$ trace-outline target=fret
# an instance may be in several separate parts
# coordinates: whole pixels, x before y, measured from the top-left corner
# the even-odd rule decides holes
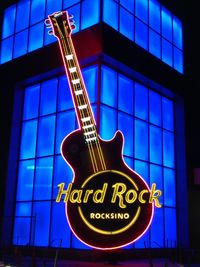
[[[73,54],[70,54],[65,56],[68,61],[73,59]]]
[[[87,143],[88,142],[97,140],[97,137],[90,137],[92,138],[87,138],[85,139]]]
[[[72,80],[72,83],[75,85],[80,83],[80,79],[79,78],[77,79]]]
[[[76,96],[81,95],[83,94],[83,90],[81,89],[76,91],[75,90],[75,94]]]
[[[84,133],[85,136],[90,135],[96,134],[95,133],[96,131],[94,129],[93,131],[87,132]]]
[[[69,72],[72,73],[76,72],[76,67],[71,67],[70,69],[69,67]]]
[[[79,108],[77,109],[82,110],[87,108],[87,104],[85,104],[77,107]]]
[[[82,118],[81,119],[82,122],[87,122],[91,120],[91,117],[89,115],[88,117]]]
[[[86,129],[94,127],[94,124],[88,124],[90,125],[86,125],[81,128]]]

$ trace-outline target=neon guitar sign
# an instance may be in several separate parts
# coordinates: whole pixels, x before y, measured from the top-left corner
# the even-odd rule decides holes
[[[71,35],[74,26],[67,12],[57,12],[49,16],[49,19],[45,22],[51,26],[53,35],[57,37],[69,84],[79,126],[79,129],[66,136],[61,145],[61,153],[65,161],[69,164],[72,169],[74,174],[73,181],[67,186],[63,183],[59,184],[59,191],[56,201],[60,202],[63,196],[66,203],[66,214],[68,222],[74,234],[84,243],[92,247],[100,249],[113,249],[125,246],[137,240],[146,232],[150,225],[153,217],[154,210],[154,206],[161,207],[158,199],[162,192],[156,189],[156,185],[152,184],[151,190],[142,177],[126,165],[122,156],[124,140],[122,133],[118,130],[112,140],[108,141],[102,140],[97,132],[96,124],[74,48]]]

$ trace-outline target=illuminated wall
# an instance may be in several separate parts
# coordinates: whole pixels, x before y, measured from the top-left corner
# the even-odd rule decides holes
[[[163,190],[162,202],[164,208],[156,209],[154,219],[149,231],[138,241],[129,247],[143,248],[144,246],[151,247],[166,247],[168,243],[175,247],[177,238],[176,207],[175,146],[174,109],[175,102],[160,92],[150,88],[141,83],[127,77],[104,65],[100,66],[94,65],[84,69],[83,73],[89,95],[96,118],[100,118],[100,135],[105,139],[110,139],[118,128],[123,131],[125,138],[124,156],[128,165],[144,177],[149,184],[156,182],[159,189]],[[75,118],[75,114],[67,81],[65,76],[60,76],[29,86],[25,87],[23,114],[21,120],[22,127],[18,174],[18,181],[16,199],[16,206],[13,239],[13,244],[25,245],[29,244],[39,246],[59,246],[62,238],[62,247],[87,248],[76,239],[70,232],[65,216],[63,203],[56,204],[57,185],[61,182],[70,182],[72,178],[72,172],[60,155],[60,145],[64,136],[78,127]],[[100,76],[101,81],[97,81]],[[100,88],[96,86],[100,83]]]
[[[89,27],[100,22],[100,15],[102,11],[102,20],[113,28],[121,33],[141,47],[179,72],[183,74],[183,49],[182,40],[183,38],[181,21],[156,0],[103,0],[103,10],[100,10],[100,0],[86,0],[82,1],[74,0],[21,0],[19,3],[11,6],[5,10],[4,14],[0,55],[0,64],[4,63],[55,41],[56,40],[48,35],[44,25],[44,19],[53,12],[63,9],[68,9],[70,13],[74,15],[77,28],[74,33]]]

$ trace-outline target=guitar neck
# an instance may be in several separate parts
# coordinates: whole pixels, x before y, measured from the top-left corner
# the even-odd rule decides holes
[[[71,35],[66,37],[64,36],[59,39],[59,43],[67,76],[70,87],[72,98],[73,100],[79,126],[83,132],[86,141],[95,141],[98,137],[96,129],[96,125],[94,117],[86,89],[78,61],[73,44],[72,40]]]

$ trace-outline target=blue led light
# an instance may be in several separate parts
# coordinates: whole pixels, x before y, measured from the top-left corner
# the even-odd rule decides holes
[[[120,8],[120,19],[119,30],[120,32],[131,40],[133,41],[134,39],[134,17],[128,12],[123,8]]]
[[[84,0],[82,4],[82,13],[81,24],[81,28],[84,29],[89,27],[99,22],[100,14],[100,0]]]
[[[14,34],[15,21],[16,11],[16,5],[12,5],[12,6],[4,10],[6,11],[4,11],[3,24],[2,35],[2,39],[7,38],[7,37],[12,35],[13,34]]]
[[[140,21],[141,20],[136,19],[135,22],[135,40],[136,44],[137,44],[146,50],[148,50],[148,29],[147,25]]]
[[[14,58],[21,56],[27,53],[28,45],[28,30],[25,30],[21,32],[16,34],[15,36],[14,45]]]
[[[16,24],[16,32],[20,31],[27,28],[29,24],[30,8],[30,0],[22,0],[18,2],[17,7]],[[26,53],[25,51],[24,54]]]

